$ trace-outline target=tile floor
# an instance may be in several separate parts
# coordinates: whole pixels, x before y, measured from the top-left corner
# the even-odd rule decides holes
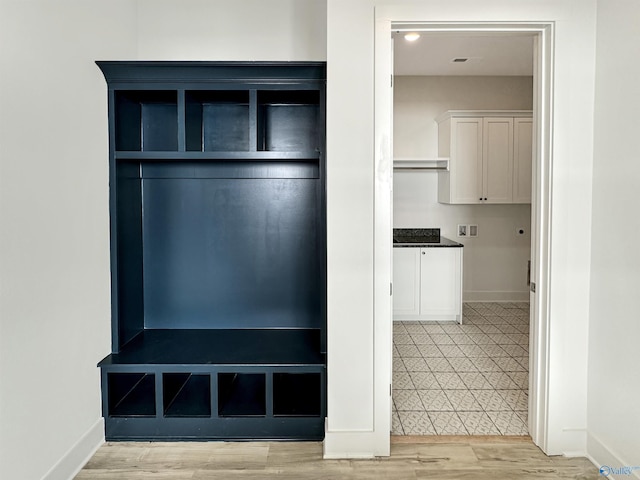
[[[465,303],[463,309],[463,325],[451,322],[394,322],[393,395],[393,416],[392,435],[527,435],[529,334],[529,303]]]

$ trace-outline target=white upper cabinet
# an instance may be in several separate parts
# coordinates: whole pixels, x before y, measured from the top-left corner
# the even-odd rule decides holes
[[[501,117],[488,117],[483,119],[483,140],[482,201],[486,203],[511,203],[513,198],[513,183],[512,179],[513,171],[513,118]]]
[[[479,198],[482,194],[482,168],[483,122],[482,118],[454,118],[439,125],[439,157],[450,157],[449,171],[438,172],[438,193],[440,202],[449,203],[479,203]],[[452,158],[455,165],[451,164]]]
[[[514,144],[513,203],[531,203],[532,173],[532,141],[533,125],[532,118],[514,118]]]
[[[440,203],[468,204],[530,203],[531,179],[531,111],[487,111],[483,112],[463,111],[449,111],[437,119],[439,126],[439,157],[449,157],[449,171],[439,171],[438,188],[438,199]]]

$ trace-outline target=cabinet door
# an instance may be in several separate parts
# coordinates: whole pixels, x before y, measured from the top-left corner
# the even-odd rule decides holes
[[[451,155],[450,159],[451,203],[457,203],[468,204],[479,203],[482,195],[482,150],[483,128],[482,118],[452,118],[451,123]]]
[[[513,199],[513,118],[497,117],[485,117],[483,128],[483,171],[482,175],[483,185],[483,199],[488,203],[511,203]]]
[[[393,248],[393,312],[394,316],[409,315],[418,315],[420,311],[420,248]]]
[[[422,248],[420,258],[421,264],[420,287],[421,294],[420,309],[420,316],[429,315],[433,320],[435,316],[442,316],[442,320],[448,320],[453,316],[460,315],[460,291],[461,253],[460,248]]]
[[[532,118],[514,118],[514,156],[513,189],[513,203],[531,203],[532,171]]]

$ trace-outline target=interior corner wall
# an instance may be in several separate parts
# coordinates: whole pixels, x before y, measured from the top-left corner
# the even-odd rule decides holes
[[[96,363],[110,351],[110,323],[107,96],[105,81],[94,60],[135,58],[135,4],[131,1],[2,1],[0,9],[0,241],[0,478],[16,480],[69,479],[104,440],[101,416],[100,376]]]
[[[640,175],[640,150],[637,113],[640,109],[640,65],[630,59],[640,56],[640,10],[635,0],[607,0],[598,2],[596,69],[592,239],[588,376],[588,452],[597,464],[618,468],[624,466],[640,466],[640,383],[638,379],[640,324],[638,317],[637,293],[640,288],[640,251],[636,246],[640,235],[640,223],[636,212],[639,200],[637,194]],[[631,478],[640,478],[640,470],[636,469]]]
[[[529,301],[527,277],[531,246],[531,204],[493,205],[452,205],[437,203],[438,173],[434,171],[394,170],[394,228],[441,228],[442,235],[464,244],[464,264],[463,301]],[[395,76],[394,81],[394,156],[398,158],[434,158],[438,156],[438,128],[434,118],[448,110],[531,110],[533,106],[533,79],[529,76]],[[457,238],[457,224],[478,225],[478,238]],[[515,232],[522,227],[525,232],[523,236]]]

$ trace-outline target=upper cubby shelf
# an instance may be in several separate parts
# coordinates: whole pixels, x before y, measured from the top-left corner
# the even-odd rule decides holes
[[[245,152],[250,151],[250,132],[251,128],[250,109],[250,92],[241,90],[231,91],[215,90],[217,91],[198,91],[186,92],[185,96],[186,120],[186,150],[201,152]]]
[[[274,68],[274,64],[256,62],[245,64],[217,62],[97,62],[109,82],[115,134],[112,147],[115,158],[125,160],[211,160],[222,159],[239,160],[302,159],[311,160],[320,158],[320,147],[323,143],[324,121],[323,111],[324,99],[324,64],[306,63]]]
[[[313,151],[319,149],[320,141],[318,134],[320,96],[318,91],[292,91],[271,90],[267,91],[259,91],[257,96],[259,108],[258,116],[258,139],[260,151],[280,151],[284,152]]]
[[[316,90],[267,90],[130,91],[115,91],[115,137],[116,159],[208,159],[267,160],[273,158],[318,159],[321,140],[319,132],[320,92]]]
[[[117,91],[114,98],[115,108],[115,147],[117,151],[178,151],[178,122],[177,91]]]
[[[115,152],[115,159],[119,161],[126,161],[145,162],[147,161],[156,162],[190,161],[197,162],[204,162],[220,160],[227,160],[239,162],[247,161],[246,162],[270,160],[287,161],[317,161],[320,157],[319,150],[309,151],[290,152],[274,151],[263,151],[245,152],[241,151],[225,152],[197,152],[189,151],[185,152],[139,151],[119,151]]]

